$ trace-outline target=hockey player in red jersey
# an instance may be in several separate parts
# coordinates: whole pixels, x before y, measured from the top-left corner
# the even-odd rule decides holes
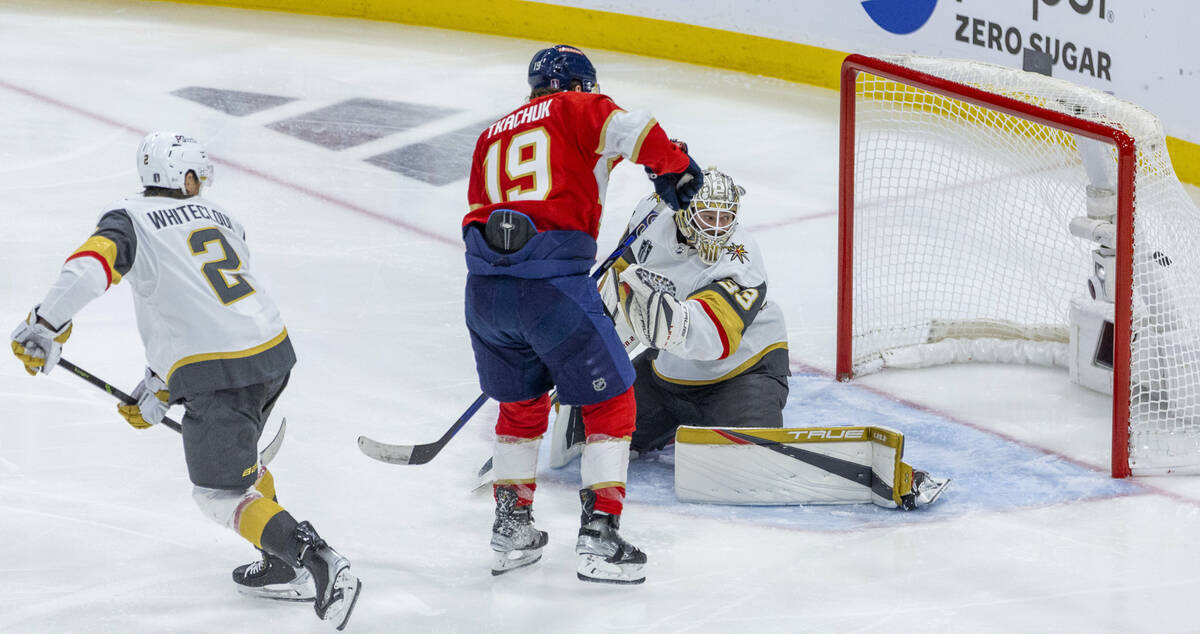
[[[131,288],[139,331],[148,358],[144,378],[131,394],[139,402],[117,407],[121,415],[137,430],[161,423],[171,403],[187,407],[182,423],[183,446],[194,500],[204,515],[233,530],[262,551],[263,559],[233,570],[233,579],[244,593],[278,599],[313,602],[317,615],[340,630],[345,627],[362,587],[345,558],[327,544],[307,521],[299,522],[277,503],[273,476],[259,461],[257,442],[270,413],[287,384],[296,357],[278,309],[255,274],[242,225],[222,207],[200,194],[212,182],[213,166],[202,145],[185,135],[157,132],[144,138],[135,157],[144,192],[124,198],[103,214],[93,235],[65,261],[56,283],[11,334],[11,348],[29,374],[48,373],[57,365],[76,313],[123,279]]]
[[[702,171],[647,113],[625,111],[597,90],[595,69],[585,55],[574,47],[559,45],[539,51],[529,63],[530,100],[482,131],[473,156],[468,195],[470,209],[462,221],[468,271],[465,310],[482,391],[500,403],[494,458],[496,515],[491,545],[495,555],[493,575],[537,562],[548,535],[533,526],[532,508],[539,442],[548,425],[551,386],[557,386],[560,402],[581,407],[586,435],[581,471],[582,518],[576,549],[580,557],[576,575],[587,582],[636,583],[644,582],[646,555],[622,539],[617,531],[623,506],[630,437],[635,427],[634,372],[588,272],[595,261],[600,218],[610,171],[623,157],[649,168],[659,195],[674,209],[686,206],[703,181]]]

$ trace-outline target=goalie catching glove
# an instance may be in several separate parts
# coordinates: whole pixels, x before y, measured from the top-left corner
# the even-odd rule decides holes
[[[667,277],[635,264],[626,268],[617,279],[620,311],[633,333],[643,345],[660,350],[670,350],[682,344],[686,338],[690,318],[687,307],[672,294],[674,285]]]
[[[68,321],[58,329],[54,329],[45,319],[39,317],[37,310],[39,306],[35,306],[11,334],[11,348],[15,356],[23,363],[26,372],[32,376],[39,372],[48,373],[56,366],[61,355],[62,346],[70,336],[73,322]]]
[[[138,383],[131,395],[137,402],[133,404],[118,405],[118,411],[133,428],[140,429],[146,429],[161,422],[170,406],[169,401],[170,397],[166,385],[150,368],[146,368],[143,380]]]

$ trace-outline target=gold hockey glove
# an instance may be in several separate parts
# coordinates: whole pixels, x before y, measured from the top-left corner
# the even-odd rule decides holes
[[[130,395],[137,400],[136,404],[118,405],[118,413],[133,427],[137,429],[146,429],[161,422],[169,407],[170,396],[165,383],[147,367],[145,375]]]
[[[70,320],[56,331],[45,319],[39,319],[36,305],[11,334],[11,348],[14,354],[23,364],[27,373],[32,376],[40,372],[47,373],[56,366],[61,355],[62,346],[70,336],[73,325]]]

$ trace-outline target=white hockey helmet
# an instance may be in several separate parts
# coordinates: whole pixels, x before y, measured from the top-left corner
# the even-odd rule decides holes
[[[169,132],[153,132],[145,137],[137,149],[137,168],[143,187],[159,187],[176,190],[186,194],[185,179],[187,172],[194,172],[201,186],[210,186],[213,180],[214,168],[203,146],[195,139],[181,134]]]
[[[716,263],[725,244],[736,228],[740,199],[745,193],[745,189],[735,184],[732,178],[713,167],[705,168],[703,186],[693,198],[689,206],[676,212],[675,219],[677,226],[690,245],[696,249],[702,262],[709,265]]]

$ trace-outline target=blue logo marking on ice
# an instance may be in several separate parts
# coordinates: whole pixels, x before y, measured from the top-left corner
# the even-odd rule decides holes
[[[888,32],[900,35],[905,35],[920,29],[928,20],[937,4],[937,0],[863,0],[862,6],[873,21]]]
[[[670,448],[632,460],[628,468],[628,503],[642,504],[689,516],[738,521],[800,530],[836,531],[919,523],[953,518],[980,511],[1000,511],[1144,493],[1144,489],[1132,480],[1113,480],[1107,471],[1089,468],[1062,457],[1012,441],[848,383],[841,383],[821,374],[796,374],[790,378],[789,401],[784,413],[786,427],[845,425],[883,425],[905,434],[905,462],[938,477],[950,477],[953,483],[933,505],[910,512],[879,507],[871,503],[840,505],[743,506],[682,503],[676,499],[674,489],[674,450]],[[543,461],[538,478],[543,485],[577,488],[579,480],[578,460],[554,470]],[[550,452],[541,451],[544,460]]]

